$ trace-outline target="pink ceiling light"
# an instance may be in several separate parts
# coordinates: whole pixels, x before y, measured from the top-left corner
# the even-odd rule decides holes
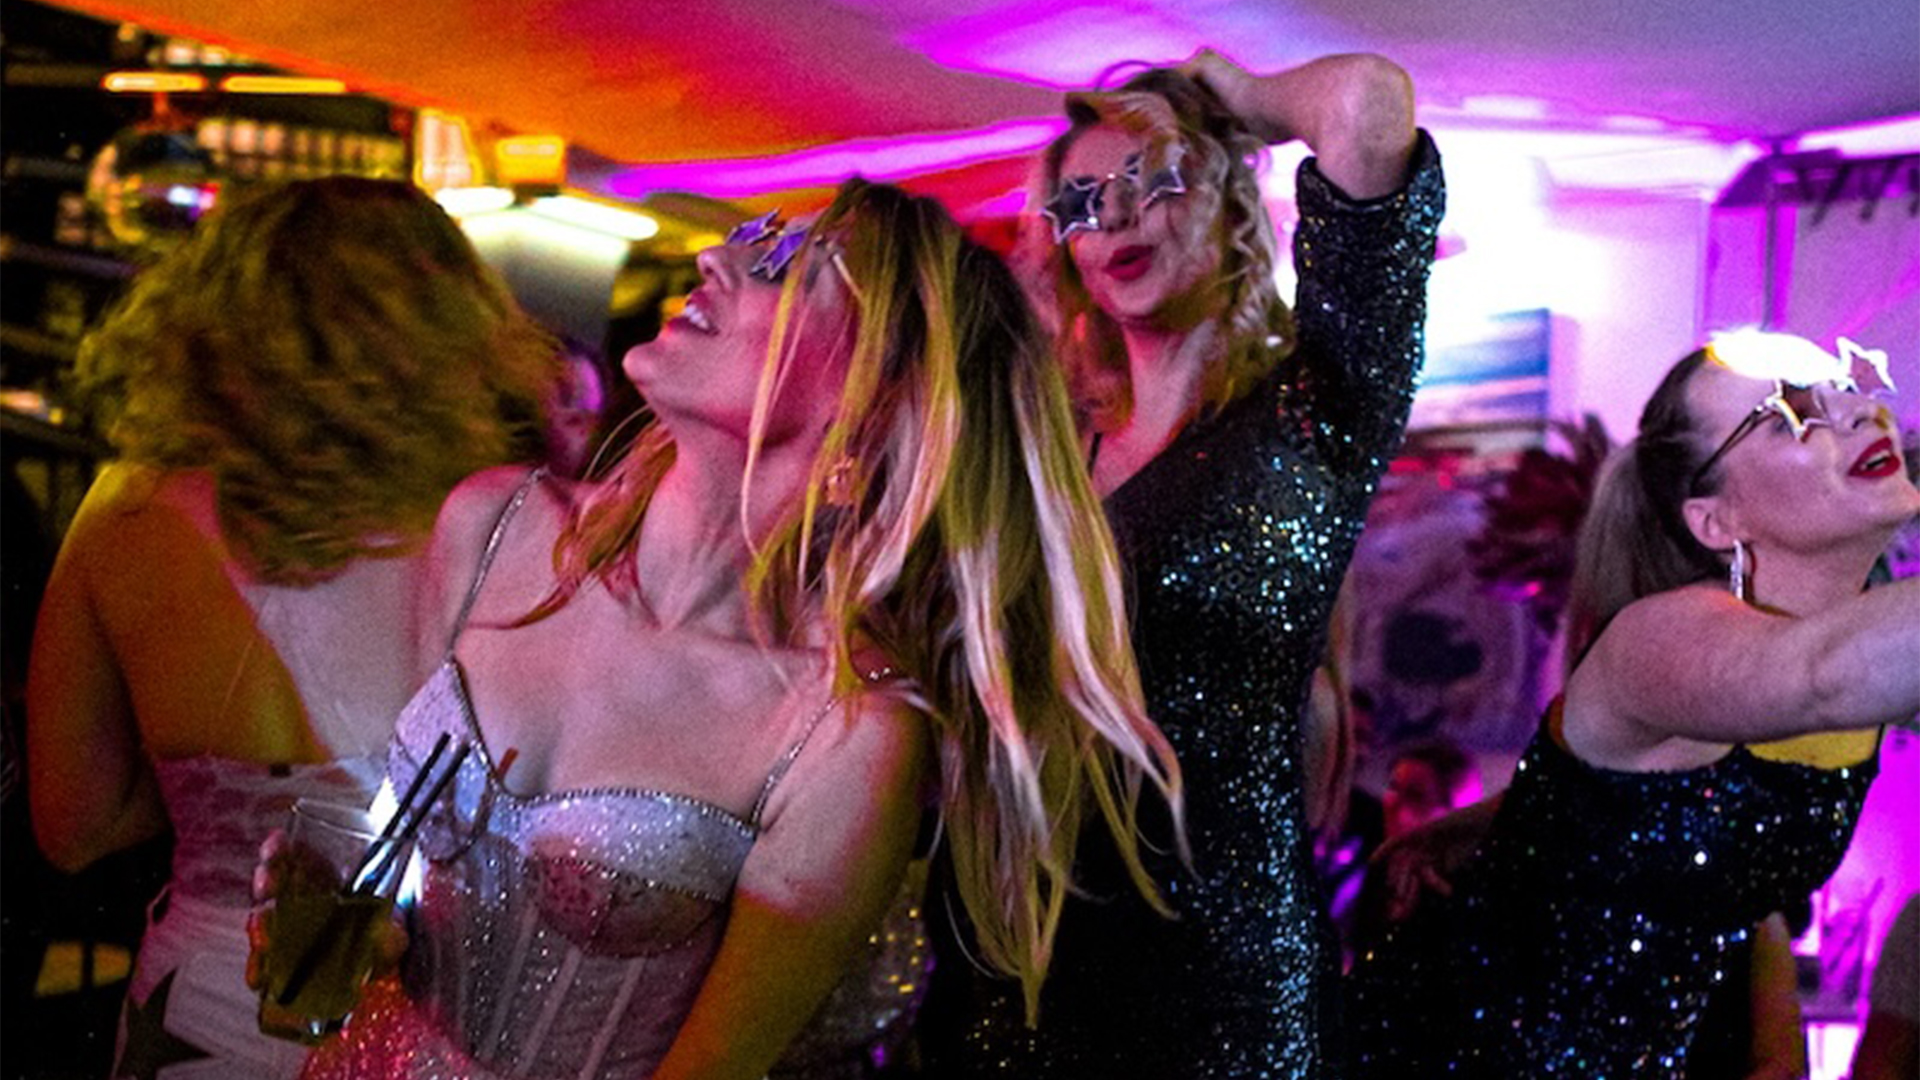
[[[1064,118],[1022,118],[967,131],[853,140],[772,157],[680,162],[615,169],[594,185],[607,194],[624,199],[639,199],[657,191],[689,192],[716,198],[740,198],[782,190],[829,186],[855,174],[876,180],[889,181],[1029,154],[1065,130]]]

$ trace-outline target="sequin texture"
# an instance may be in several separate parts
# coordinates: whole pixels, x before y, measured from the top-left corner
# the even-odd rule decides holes
[[[971,969],[957,941],[943,944],[923,1045],[934,1071],[944,1076],[1321,1078],[1338,1075],[1336,952],[1312,873],[1302,794],[1299,705],[1322,652],[1325,624],[1380,475],[1400,442],[1421,358],[1426,282],[1445,198],[1438,154],[1422,133],[1410,184],[1400,193],[1364,204],[1346,200],[1308,161],[1297,177],[1298,348],[1264,384],[1210,420],[1196,423],[1107,500],[1130,580],[1135,642],[1151,713],[1170,738],[1185,770],[1193,872],[1173,858],[1164,821],[1145,825],[1161,852],[1148,860],[1180,918],[1164,920],[1133,894],[1108,846],[1091,833],[1078,872],[1090,896],[1068,902],[1036,1032],[1027,1031],[1016,991]]]
[[[1711,989],[1743,964],[1755,922],[1803,901],[1839,865],[1877,768],[1877,757],[1854,767],[1829,770],[1757,758],[1743,747],[1704,767],[1671,772],[1620,773],[1587,765],[1563,748],[1544,725],[1523,759],[1482,849],[1456,877],[1451,899],[1429,899],[1354,970],[1353,1009],[1356,1076],[1367,1079],[1418,1076],[1501,1078],[1517,1076],[1681,1080]]]

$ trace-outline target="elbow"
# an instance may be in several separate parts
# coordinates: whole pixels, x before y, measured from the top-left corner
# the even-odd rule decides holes
[[[1372,54],[1353,54],[1343,60],[1340,101],[1342,122],[1353,135],[1356,145],[1364,152],[1376,155],[1404,156],[1413,141],[1415,129],[1415,104],[1412,78],[1402,67],[1387,58]]]
[[[1857,658],[1844,642],[1829,639],[1820,643],[1808,656],[1802,678],[1808,696],[1801,706],[1815,730],[1841,730],[1870,726],[1885,718],[1868,715],[1870,710],[1859,695],[1862,677]]]
[[[33,830],[38,847],[48,863],[61,873],[71,875],[81,872],[109,853],[102,845],[94,841],[85,830],[77,828],[53,814],[40,812],[36,807],[33,823]]]

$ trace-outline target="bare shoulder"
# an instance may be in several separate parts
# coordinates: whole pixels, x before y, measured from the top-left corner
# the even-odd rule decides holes
[[[116,462],[105,465],[96,475],[66,534],[60,557],[65,564],[83,566],[88,574],[146,570],[155,565],[176,565],[185,557],[223,554],[211,477],[196,470],[169,470],[135,463]]]
[[[511,565],[523,561],[521,554],[532,550],[549,551],[565,517],[566,490],[550,479],[532,480],[533,471],[524,466],[501,466],[476,473],[461,482],[443,503],[426,556],[423,645],[443,641],[452,630],[469,589],[477,577],[498,526],[510,511],[515,515],[512,529],[503,535],[494,559]]]
[[[1702,584],[1673,589],[1638,599],[1621,610],[1594,645],[1595,658],[1609,666],[1615,661],[1633,663],[1661,655],[1681,660],[1670,651],[1689,642],[1699,643],[1730,628],[1766,617],[1720,588]]]

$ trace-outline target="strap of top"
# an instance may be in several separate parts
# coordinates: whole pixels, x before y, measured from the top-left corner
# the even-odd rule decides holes
[[[789,749],[775,762],[749,815],[749,824],[758,830],[764,811],[777,785],[784,777],[824,719],[839,708],[848,699],[843,695],[835,695],[808,721],[803,731]],[[866,681],[871,685],[879,682],[893,674],[892,668],[883,668],[869,674]]]
[[[545,477],[547,469],[543,466],[531,470],[501,510],[479,560],[474,577],[451,631],[444,654],[450,656],[471,615],[501,544],[509,522],[520,509],[535,486]]]

